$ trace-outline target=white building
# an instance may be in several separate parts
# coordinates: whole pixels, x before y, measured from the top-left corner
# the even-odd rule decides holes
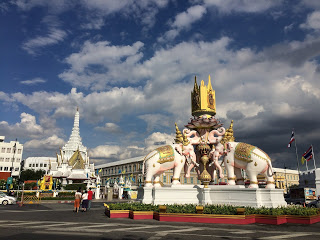
[[[12,176],[14,177],[18,177],[19,175],[22,157],[23,149],[23,145],[21,144],[17,141],[4,142],[5,138],[5,136],[0,136],[0,172],[4,172],[11,173],[12,171]]]
[[[49,171],[52,163],[56,163],[57,162],[57,158],[55,157],[28,157],[28,158],[24,160],[24,165],[23,169],[25,170],[30,169],[36,170],[34,171],[41,170],[45,170],[47,175]]]

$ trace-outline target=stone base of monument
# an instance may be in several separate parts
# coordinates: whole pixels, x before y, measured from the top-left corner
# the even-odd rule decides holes
[[[286,206],[287,204],[284,199],[283,189],[267,189],[261,188],[257,189],[247,188],[238,185],[234,186],[224,185],[209,185],[208,188],[204,188],[203,185],[173,185],[170,187],[142,187],[138,188],[138,196],[137,200],[146,204],[153,204],[157,205],[164,204],[197,204],[201,205],[210,204],[219,204],[239,206],[263,207],[275,207]]]

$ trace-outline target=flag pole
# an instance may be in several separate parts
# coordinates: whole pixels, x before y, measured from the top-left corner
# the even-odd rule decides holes
[[[296,153],[297,163],[298,169],[297,169],[300,176],[300,167],[298,157],[297,147],[296,142],[296,137],[294,141],[295,143],[295,147]],[[294,132],[294,129],[293,130]]]
[[[314,157],[313,146],[311,144],[312,150],[312,155],[314,163],[314,167],[316,170],[315,158]]]

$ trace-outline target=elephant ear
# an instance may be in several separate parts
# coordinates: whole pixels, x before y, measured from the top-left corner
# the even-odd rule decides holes
[[[176,145],[175,149],[181,156],[183,153],[183,151],[182,144],[178,144],[179,145]]]

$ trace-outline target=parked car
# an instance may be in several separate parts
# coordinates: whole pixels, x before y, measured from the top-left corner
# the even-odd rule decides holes
[[[320,208],[320,199],[313,201],[307,204],[307,207],[318,208]]]
[[[0,192],[0,204],[5,205],[12,204],[16,204],[16,200],[17,201],[15,197],[9,196],[2,192]]]

